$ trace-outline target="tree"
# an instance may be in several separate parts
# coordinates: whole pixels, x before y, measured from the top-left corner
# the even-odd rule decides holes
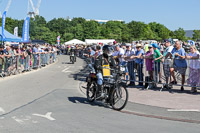
[[[153,39],[161,41],[160,40],[168,39],[170,36],[170,30],[163,25],[155,22],[150,23],[148,24],[153,32]]]
[[[65,42],[73,39],[74,37],[75,36],[71,33],[64,33],[62,37],[64,41]]]
[[[194,30],[193,33],[194,31],[193,38],[195,40],[196,40],[200,39],[200,30]]]
[[[86,23],[85,21],[83,28],[84,26],[84,38],[87,39],[98,39],[100,35],[100,24],[98,22],[94,21],[87,21]]]
[[[174,31],[174,37],[177,39],[184,41],[185,39],[185,32],[183,28],[179,28],[179,29]]]
[[[132,40],[136,40],[134,39],[138,40],[153,39],[153,35],[154,36],[152,31],[150,27],[148,26],[150,25],[144,24],[146,23],[133,21],[129,23],[128,24],[127,28],[128,26],[130,33],[129,31],[130,37]]]

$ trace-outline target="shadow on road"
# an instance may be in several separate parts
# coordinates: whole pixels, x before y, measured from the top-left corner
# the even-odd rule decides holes
[[[92,106],[96,106],[106,108],[111,108],[109,106],[99,101],[91,102],[88,101],[87,98],[81,97],[68,97],[68,100],[73,103],[78,104],[76,103],[87,104]]]

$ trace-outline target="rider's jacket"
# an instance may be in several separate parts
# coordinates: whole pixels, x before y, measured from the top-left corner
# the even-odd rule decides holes
[[[102,73],[103,69],[103,65],[108,65],[111,67],[109,68],[115,69],[116,68],[116,64],[114,59],[113,56],[106,56],[105,54],[101,54],[103,55],[98,56],[95,61],[95,64],[94,64],[96,72],[99,73],[99,72]]]
[[[78,55],[78,51],[80,51],[76,48],[71,48],[70,52],[71,54],[72,56],[72,54],[76,56]]]
[[[76,53],[74,48],[71,48],[70,53],[70,55],[75,55],[75,53]]]

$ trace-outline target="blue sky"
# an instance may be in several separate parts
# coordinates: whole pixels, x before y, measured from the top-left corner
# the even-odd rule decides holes
[[[123,20],[127,23],[133,20],[137,21],[141,21],[146,23],[153,22],[157,22],[163,24],[169,28],[170,30],[174,30],[180,27],[186,30],[200,29],[200,0],[42,0],[40,8],[40,15],[44,17],[48,21],[54,18],[62,17],[65,18],[68,16],[71,18],[76,17],[82,17],[88,19],[92,19],[115,20]],[[18,19],[23,19],[26,17],[27,11],[28,0],[13,0],[11,5],[8,11],[7,16]],[[5,10],[8,0],[0,0],[0,11],[2,12]],[[33,0],[36,6],[38,0]]]

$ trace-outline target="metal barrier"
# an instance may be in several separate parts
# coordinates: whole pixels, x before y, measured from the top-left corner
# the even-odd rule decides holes
[[[21,55],[15,55],[8,58],[6,57],[1,56],[0,59],[0,77],[10,76],[11,75],[15,75],[23,72],[30,71],[33,69],[40,68],[52,63],[55,62],[56,58],[56,51],[54,52],[49,52],[34,54],[28,55],[25,57]]]
[[[186,60],[185,61],[187,62],[187,67],[176,67],[175,65],[175,61],[179,60],[175,58],[174,58],[169,61],[166,61],[170,59],[165,59],[164,62],[161,62],[159,63],[152,60],[152,63],[150,67],[148,63],[147,65],[146,62],[138,64],[137,64],[134,62],[132,66],[129,66],[129,72],[132,67],[131,73],[129,73],[129,81],[128,79],[127,82],[138,82],[140,86],[144,85],[145,82],[145,87],[146,89],[158,87],[156,86],[160,85],[161,91],[167,86],[170,88],[172,88],[174,86],[193,87],[198,88],[196,89],[200,88],[200,59],[192,59],[194,60],[188,59],[187,60],[183,59],[179,59],[181,60],[182,61]],[[131,76],[130,78],[131,75],[134,75],[135,80],[130,80]],[[152,70],[150,70],[150,69],[152,65]],[[171,61],[171,65],[170,63]],[[173,69],[173,73],[172,71]],[[173,75],[174,72],[174,76]],[[167,79],[168,77],[168,81]],[[182,79],[183,77],[183,81]]]

